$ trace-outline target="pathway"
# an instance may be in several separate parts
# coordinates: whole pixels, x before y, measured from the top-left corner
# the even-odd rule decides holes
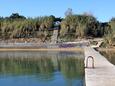
[[[84,47],[85,53],[85,66],[86,64],[86,60],[88,56],[93,56],[94,57],[95,67],[94,69],[89,68],[85,68],[85,78],[86,86],[115,86],[115,66],[110,63],[107,59],[98,52],[93,49],[94,48],[88,47]],[[89,67],[92,62],[92,60],[89,60]]]

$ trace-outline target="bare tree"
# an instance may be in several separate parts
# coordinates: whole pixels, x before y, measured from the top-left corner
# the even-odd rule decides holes
[[[73,12],[71,8],[68,8],[66,12],[65,11],[65,16],[73,15]]]

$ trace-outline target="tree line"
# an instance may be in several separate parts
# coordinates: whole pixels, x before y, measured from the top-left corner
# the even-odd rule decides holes
[[[54,28],[56,27],[60,28],[59,29],[59,35],[58,37],[63,40],[74,40],[78,38],[98,37],[105,37],[106,41],[108,41],[111,45],[111,42],[114,38],[115,28],[115,18],[113,18],[108,22],[99,22],[94,16],[90,15],[84,15],[86,14],[81,15],[73,14],[64,16],[66,17],[64,18],[56,17],[52,15],[50,16],[45,16],[33,18],[27,18],[24,16],[18,14],[18,13],[14,13],[8,17],[0,17],[0,38],[5,40],[6,39],[26,38],[39,38],[47,40],[48,38],[50,41]],[[56,22],[60,23],[56,26]],[[111,37],[111,41],[110,40]],[[108,40],[109,38],[109,42]]]

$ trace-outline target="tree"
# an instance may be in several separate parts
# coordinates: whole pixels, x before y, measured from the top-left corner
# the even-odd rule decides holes
[[[12,19],[25,19],[27,18],[23,16],[18,14],[19,13],[11,13],[13,14],[9,17],[7,18]]]
[[[68,8],[66,12],[65,11],[65,16],[73,15],[73,12],[71,8]]]
[[[109,25],[110,25],[113,32],[112,32],[114,35],[115,38],[115,18],[112,18],[109,23]]]
[[[98,28],[97,29],[98,23],[98,22],[95,18],[95,17],[88,15],[90,16],[86,15],[68,15],[70,16],[66,16],[64,20],[62,20],[61,25],[60,35],[63,36],[69,35],[73,37],[75,38],[73,39],[78,38],[83,38],[89,35],[92,36],[97,36]]]

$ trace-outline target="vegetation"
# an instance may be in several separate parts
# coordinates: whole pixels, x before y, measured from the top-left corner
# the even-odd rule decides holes
[[[74,41],[79,38],[99,37],[104,37],[105,41],[105,45],[112,46],[110,45],[114,45],[115,37],[115,18],[112,18],[109,22],[103,23],[98,21],[94,16],[85,14],[81,15],[79,15],[73,14],[72,9],[68,9],[68,11],[64,14],[66,15],[65,18],[56,18],[56,17],[52,15],[50,16],[46,16],[34,18],[27,18],[23,16],[18,14],[19,13],[13,13],[11,16],[7,17],[0,17],[0,39],[4,40],[11,39],[18,39],[22,38],[25,39],[32,38],[36,38],[40,40],[43,42],[51,41],[51,38],[54,28],[58,26],[54,25],[57,23],[59,23],[58,27],[59,29],[59,33],[58,38],[62,40],[63,41]]]
[[[104,56],[105,56],[107,60],[111,62],[111,63],[115,65],[115,57],[114,59],[115,55],[115,51],[108,50],[106,51],[101,51],[100,53]]]

